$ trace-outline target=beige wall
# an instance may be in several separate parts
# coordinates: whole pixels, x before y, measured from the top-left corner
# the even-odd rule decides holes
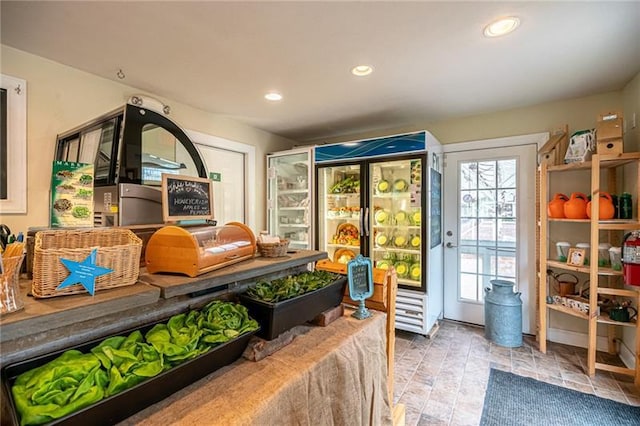
[[[549,103],[529,107],[434,122],[427,121],[408,127],[401,127],[368,133],[363,133],[326,139],[321,142],[331,143],[422,130],[429,130],[442,144],[497,138],[550,131],[560,125],[568,124],[571,132],[595,127],[597,115],[605,111],[622,108],[622,91],[601,94],[580,98]]]
[[[27,214],[0,214],[0,222],[8,225],[15,232],[24,231],[31,226],[48,226],[48,204],[50,176],[57,134],[68,130],[125,104],[131,95],[141,93],[138,89],[93,75],[1,44],[1,73],[26,80],[28,88],[27,139],[28,187]],[[256,147],[256,215],[257,230],[265,228],[265,194],[264,179],[259,178],[265,175],[265,153],[292,148],[294,142],[215,114],[205,112],[174,101],[149,94],[171,106],[171,117],[183,128],[217,136]]]

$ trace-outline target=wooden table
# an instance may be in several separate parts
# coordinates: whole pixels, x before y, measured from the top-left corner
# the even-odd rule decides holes
[[[158,403],[121,422],[120,426],[169,424],[176,425],[282,425],[367,424],[384,425],[393,423],[389,398],[387,393],[386,340],[385,334],[386,318],[385,313],[375,312],[373,317],[362,321],[349,317],[353,310],[347,309],[346,315],[325,327],[310,327],[306,334],[296,337],[291,344],[259,362],[242,359],[211,374]]]

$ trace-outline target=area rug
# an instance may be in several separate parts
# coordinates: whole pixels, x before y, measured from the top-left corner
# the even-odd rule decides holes
[[[613,425],[618,426],[629,425],[640,426],[640,407],[633,406],[558,386],[491,368],[480,425],[486,426],[525,425],[541,425],[545,426],[558,425],[598,426]]]

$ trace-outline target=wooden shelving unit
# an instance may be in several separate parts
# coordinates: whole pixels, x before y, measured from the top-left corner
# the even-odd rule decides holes
[[[599,315],[598,296],[603,295],[623,297],[634,300],[636,306],[640,306],[640,288],[622,287],[622,272],[607,268],[598,267],[597,261],[600,238],[600,231],[616,231],[627,232],[640,229],[640,205],[637,209],[633,220],[613,220],[599,221],[596,214],[590,219],[557,219],[548,217],[547,208],[549,197],[549,182],[553,175],[564,172],[584,170],[586,174],[590,172],[592,211],[599,212],[599,194],[601,186],[601,171],[614,169],[633,163],[637,170],[637,179],[634,183],[635,191],[634,202],[638,205],[638,188],[640,188],[640,153],[623,153],[625,154],[605,155],[593,154],[592,161],[562,165],[550,165],[543,162],[540,166],[540,228],[539,251],[540,260],[539,271],[539,344],[541,352],[546,353],[547,333],[547,314],[549,310],[556,311],[588,321],[588,338],[587,373],[592,377],[597,369],[634,376],[635,385],[640,386],[640,321],[622,322],[611,320],[606,312]],[[591,264],[587,266],[575,266],[549,259],[549,247],[550,225],[555,222],[583,224],[585,227],[584,236],[590,235],[590,254]],[[549,268],[589,274],[589,314],[565,306],[547,303],[547,277],[546,272]],[[615,331],[617,326],[635,328],[634,368],[625,368],[596,362],[597,324],[606,324],[609,336],[609,351],[615,352]],[[606,174],[606,187],[613,191],[616,187],[616,170]]]

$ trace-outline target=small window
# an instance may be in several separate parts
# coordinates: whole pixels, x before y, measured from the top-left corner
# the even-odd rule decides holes
[[[20,79],[0,74],[0,195],[0,213],[27,213],[27,184],[26,161],[26,140],[27,88],[25,80]]]

